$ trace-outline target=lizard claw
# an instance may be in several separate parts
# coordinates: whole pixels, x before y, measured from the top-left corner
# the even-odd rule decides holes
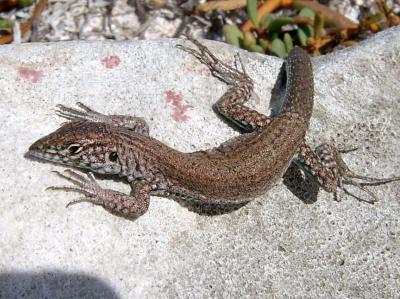
[[[62,173],[58,171],[52,171],[56,174],[62,178],[65,179],[73,184],[72,186],[52,186],[45,189],[48,190],[58,190],[70,192],[74,192],[83,193],[84,197],[77,199],[73,200],[66,205],[66,208],[73,204],[81,202],[90,202],[94,204],[102,205],[104,203],[100,198],[101,193],[103,190],[97,183],[93,174],[89,172],[86,177],[69,169],[67,169]]]
[[[60,190],[70,192],[75,192],[83,194],[83,197],[72,200],[66,204],[66,207],[83,202],[87,202],[101,206],[107,210],[118,215],[129,218],[135,218],[147,211],[149,204],[151,187],[148,182],[144,181],[137,183],[132,195],[126,195],[120,192],[109,189],[103,189],[97,183],[93,174],[89,172],[86,177],[67,168],[63,173],[56,171],[53,172],[72,183],[70,186],[53,186],[46,189],[49,190]]]
[[[76,105],[83,110],[80,110],[76,109],[65,106],[61,104],[56,105],[56,109],[55,113],[59,116],[68,120],[73,121],[90,121],[99,122],[103,121],[106,116],[89,108],[89,107],[80,102],[77,102]]]
[[[328,192],[333,192],[334,194],[335,200],[340,201],[337,190],[341,190],[346,194],[360,201],[372,204],[378,201],[377,196],[366,187],[368,186],[374,186],[400,181],[400,177],[384,178],[375,178],[356,174],[350,170],[348,166],[342,158],[341,153],[347,153],[355,150],[358,148],[352,148],[343,150],[339,150],[333,146],[328,144],[322,144],[315,149],[315,153],[308,145],[303,144],[300,150],[299,155],[300,157],[298,165],[304,170],[312,176],[316,178],[318,183]],[[358,196],[345,187],[345,185],[353,186],[367,194],[372,200],[365,199]]]
[[[366,202],[372,204],[378,201],[377,196],[371,191],[364,186],[376,186],[385,184],[397,181],[400,181],[400,177],[384,178],[377,178],[359,175],[353,173],[353,172],[349,171],[349,172],[341,176],[339,188],[343,190],[347,194],[360,201]],[[374,200],[366,200],[356,195],[348,190],[342,185],[351,185],[356,187],[369,195]]]
[[[349,153],[355,151],[359,149],[359,147],[354,147],[352,148],[338,149],[338,152],[341,153]]]
[[[235,68],[223,62],[216,57],[207,47],[202,44],[197,40],[188,35],[185,37],[195,45],[197,49],[195,49],[178,44],[176,47],[192,55],[198,59],[202,63],[207,66],[213,75],[229,85],[234,85],[238,81],[245,80],[249,80],[248,75],[246,74],[244,66],[238,53],[235,56]],[[238,70],[238,66],[239,62],[241,66],[242,72]]]

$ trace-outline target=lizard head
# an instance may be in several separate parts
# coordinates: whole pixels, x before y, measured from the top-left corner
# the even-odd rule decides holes
[[[105,124],[93,122],[79,122],[75,121],[64,124],[60,128],[46,136],[38,140],[29,147],[28,155],[37,158],[53,162],[58,164],[62,164],[80,168],[85,168],[97,173],[106,174],[119,174],[122,168],[119,160],[116,146],[111,143],[107,142],[110,132],[108,126]]]

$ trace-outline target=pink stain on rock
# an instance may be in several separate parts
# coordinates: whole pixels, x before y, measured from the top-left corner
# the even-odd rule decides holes
[[[251,95],[251,99],[255,101],[254,102],[257,104],[260,104],[261,100],[257,93],[254,92],[256,91],[252,91]]]
[[[41,80],[44,75],[43,71],[39,71],[32,69],[24,67],[20,67],[19,69],[18,67],[18,76],[23,79],[27,81],[29,81],[33,83],[37,83],[41,81]]]
[[[185,114],[188,109],[192,108],[192,106],[181,103],[183,102],[182,96],[180,93],[176,93],[175,91],[170,90],[165,92],[165,98],[166,102],[170,105],[173,111],[172,117],[177,121],[186,121],[190,118]]]
[[[119,57],[114,55],[110,56],[103,57],[101,61],[102,65],[109,69],[111,69],[117,67],[120,63],[121,61]]]

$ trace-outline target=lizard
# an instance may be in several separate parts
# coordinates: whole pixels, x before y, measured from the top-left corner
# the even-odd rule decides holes
[[[148,211],[151,195],[184,199],[201,203],[218,205],[247,203],[273,186],[284,173],[292,160],[319,184],[324,190],[336,194],[339,189],[352,195],[344,186],[348,184],[361,188],[376,200],[375,195],[363,186],[389,183],[400,179],[400,177],[378,179],[355,174],[347,166],[341,156],[341,152],[332,145],[322,144],[314,150],[306,144],[305,139],[313,110],[314,94],[313,72],[311,61],[306,51],[299,47],[294,48],[283,63],[272,91],[270,104],[273,109],[269,117],[244,105],[252,95],[254,83],[247,73],[240,57],[236,53],[234,67],[219,60],[204,44],[188,36],[195,48],[178,44],[178,48],[192,55],[209,69],[212,75],[227,84],[229,88],[214,106],[220,115],[243,130],[244,134],[233,138],[212,149],[187,153],[176,150],[151,137],[147,123],[143,118],[123,115],[104,115],[79,102],[77,109],[58,104],[56,114],[68,120],[59,129],[33,143],[29,148],[28,155],[37,158],[89,171],[86,176],[70,169],[55,173],[73,184],[49,187],[48,189],[78,192],[84,197],[70,201],[67,206],[80,202],[88,202],[101,206],[112,213],[127,218],[136,218]],[[92,173],[120,176],[132,186],[130,195],[109,189],[101,188]]]

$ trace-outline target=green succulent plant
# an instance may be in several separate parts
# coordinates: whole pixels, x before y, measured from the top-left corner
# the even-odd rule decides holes
[[[321,32],[321,21],[313,10],[309,8],[302,8],[299,12],[297,16],[290,17],[286,16],[278,16],[267,13],[257,20],[257,0],[247,0],[247,11],[250,21],[254,24],[254,31],[242,32],[237,25],[225,25],[223,32],[226,41],[231,44],[248,50],[254,52],[266,53],[267,52],[282,58],[286,58],[295,45],[306,46],[309,38],[315,36],[317,31]],[[296,17],[307,18],[311,20],[314,25],[304,24],[296,24]]]
[[[13,26],[12,22],[6,19],[0,19],[0,32],[3,32],[8,33],[12,32],[12,28]]]

